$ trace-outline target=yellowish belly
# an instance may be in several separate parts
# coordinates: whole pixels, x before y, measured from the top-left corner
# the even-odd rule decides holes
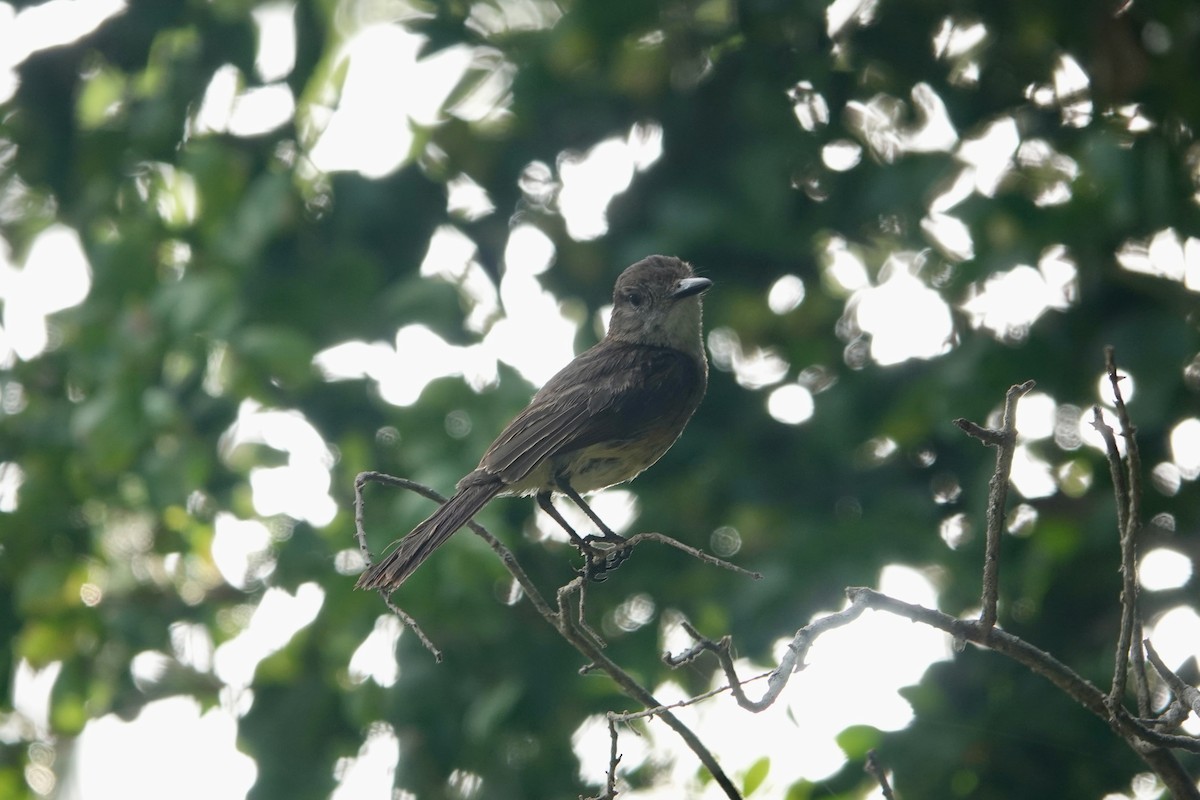
[[[658,460],[673,444],[679,434],[673,432],[674,436],[649,439],[644,438],[634,442],[622,443],[607,442],[594,445],[549,459],[541,464],[523,480],[511,486],[504,494],[526,495],[556,489],[555,476],[565,475],[573,489],[581,494],[594,491],[631,480]]]

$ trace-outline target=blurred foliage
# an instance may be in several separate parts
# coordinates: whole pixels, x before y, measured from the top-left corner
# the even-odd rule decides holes
[[[0,676],[11,687],[17,662],[61,663],[47,731],[7,736],[0,759],[0,795],[33,795],[24,778],[32,742],[67,744],[88,720],[113,711],[127,718],[164,692],[218,702],[219,680],[179,667],[162,686],[135,683],[129,665],[143,651],[173,654],[172,625],[200,625],[217,645],[237,635],[265,588],[317,583],[326,594],[316,619],[258,667],[238,743],[259,765],[252,798],[327,796],[337,759],[357,753],[372,722],[390,722],[402,742],[398,784],[425,797],[444,796],[455,769],[481,776],[487,797],[556,798],[584,794],[570,737],[587,715],[630,705],[605,679],[578,677],[579,658],[523,604],[505,605],[501,570],[488,550],[464,534],[427,563],[397,597],[448,654],[439,666],[405,634],[394,687],[348,681],[348,660],[385,609],[335,568],[335,555],[352,547],[352,479],[362,469],[390,471],[449,490],[532,391],[514,372],[477,394],[457,378],[434,381],[411,408],[391,407],[367,381],[327,382],[313,366],[314,353],[349,340],[390,341],[399,326],[421,322],[456,344],[479,340],[464,324],[466,295],[417,272],[438,226],[455,226],[474,242],[477,262],[498,279],[512,224],[533,223],[555,243],[556,262],[539,280],[575,308],[601,308],[621,267],[652,251],[681,255],[717,282],[706,302],[707,327],[735,331],[744,353],[769,348],[815,395],[815,414],[798,427],[771,418],[766,390],[743,388],[728,369],[715,369],[706,400],[676,448],[632,486],[642,509],[635,528],[668,532],[704,548],[722,525],[739,532],[738,562],[767,576],[755,585],[660,549],[643,548],[589,600],[598,621],[634,593],[653,597],[658,616],[633,633],[606,624],[612,656],[649,686],[678,680],[691,692],[709,688],[706,671],[672,673],[659,662],[658,620],[679,609],[711,636],[734,633],[741,654],[768,663],[773,643],[893,562],[919,567],[935,581],[944,610],[958,614],[977,604],[981,537],[951,550],[938,534],[942,519],[963,511],[979,532],[992,455],[953,429],[951,418],[988,419],[1009,385],[1031,378],[1060,403],[1091,407],[1107,343],[1138,387],[1132,406],[1149,468],[1169,458],[1168,433],[1197,409],[1197,284],[1123,269],[1114,254],[1161,231],[1199,232],[1200,9],[1190,0],[1082,4],[1062,2],[782,2],[762,0],[379,2],[300,0],[295,7],[297,62],[285,80],[302,107],[328,101],[341,76],[336,51],[356,25],[396,19],[427,38],[425,55],[463,44],[483,53],[450,100],[466,98],[503,63],[513,68],[504,111],[417,125],[411,159],[386,177],[316,173],[307,159],[312,125],[289,123],[250,137],[196,129],[198,106],[219,67],[232,65],[255,86],[255,1],[142,0],[74,43],[35,52],[18,66],[19,90],[0,107],[0,232],[18,263],[41,231],[59,221],[79,232],[94,279],[85,302],[51,317],[51,347],[31,360],[12,360],[0,378],[0,458],[23,472],[15,510],[0,512],[0,635],[13,645]],[[987,652],[965,651],[905,692],[918,716],[900,733],[852,732],[847,767],[820,786],[797,784],[789,797],[854,797],[866,791],[861,742],[870,741],[905,797],[1096,797],[1124,789],[1144,766],[1099,723],[1039,679]],[[1066,452],[1047,439],[1034,448],[1053,468],[1077,460],[1094,478],[1089,490],[1036,498],[1033,531],[1004,541],[1002,624],[1106,684],[1118,609],[1117,544],[1106,467],[1090,447]],[[209,548],[218,512],[253,518],[248,471],[284,459],[268,445],[228,453],[218,444],[246,401],[304,413],[336,455],[332,490],[341,510],[329,525],[272,519],[274,570],[244,591],[222,581]],[[963,163],[953,148],[882,152],[857,123],[854,109],[884,97],[893,132],[920,124],[916,85],[935,92],[960,138],[1011,118],[1022,141],[1040,140],[1076,166],[1061,203],[1035,202],[1058,168],[1049,162],[1013,164],[993,193],[974,193],[951,211],[968,229],[974,255],[949,253],[920,224]],[[874,283],[886,279],[890,254],[923,253],[919,277],[954,307],[954,333],[943,356],[876,367],[824,254],[834,236],[856,249]],[[530,163],[544,164],[554,190],[563,158],[639,125],[662,128],[663,155],[610,203],[606,235],[573,241],[553,203],[521,189]],[[1037,259],[1061,244],[1079,269],[1074,301],[999,341],[960,308],[986,279]],[[1179,492],[1148,491],[1145,512],[1174,520],[1149,535],[1193,559],[1189,585],[1145,600],[1149,615],[1198,601],[1200,493],[1187,481]],[[483,515],[547,587],[568,578],[568,550],[523,540],[534,504],[506,500]],[[370,526],[382,540],[410,528],[429,505],[374,490]],[[465,174],[485,190],[496,210],[477,218],[447,209],[447,184]],[[782,315],[767,310],[767,290],[789,272],[805,282],[804,303]],[[961,53],[935,49],[938,32],[980,24],[985,35]],[[1054,92],[1053,72],[1069,55],[1089,79],[1075,94]],[[848,140],[863,150],[860,164],[841,172],[825,165],[824,148]],[[793,104],[822,97],[829,119],[802,126]],[[450,411],[472,421],[464,437],[447,434]],[[737,779],[750,790],[770,767],[761,761]],[[932,487],[949,480],[962,490],[939,506]],[[581,325],[577,346],[594,341],[593,325]],[[101,588],[102,601],[85,604],[85,585]],[[849,20],[829,37],[834,11]]]

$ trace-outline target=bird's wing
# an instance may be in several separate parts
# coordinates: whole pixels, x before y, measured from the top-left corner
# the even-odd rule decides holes
[[[507,484],[519,482],[547,458],[602,442],[637,439],[649,425],[657,422],[672,426],[686,422],[702,395],[705,381],[702,369],[692,357],[672,348],[624,345],[596,347],[584,352],[553,377],[499,436],[480,461],[480,468],[498,476]]]

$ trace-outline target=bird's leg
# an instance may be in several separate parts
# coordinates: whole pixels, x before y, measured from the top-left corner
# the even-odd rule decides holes
[[[567,533],[574,544],[583,551],[593,552],[594,550],[584,538],[579,536],[553,505],[551,501],[551,494],[548,490],[536,494],[536,501],[540,508],[552,518]]]
[[[592,537],[580,537],[551,503],[551,492],[539,492],[535,497],[539,507],[561,526],[585,558],[585,565],[582,571],[584,576],[589,580],[600,582],[607,578],[607,572],[619,565],[628,555],[623,549],[614,547],[605,549],[597,548],[591,543]]]
[[[626,539],[613,531],[606,525],[577,492],[573,488],[565,477],[560,475],[555,478],[556,485],[560,491],[568,496],[598,527],[602,535],[585,537],[589,541],[600,541],[618,545],[626,543]]]
[[[632,549],[626,544],[627,540],[614,532],[607,526],[573,488],[565,476],[560,475],[555,478],[556,486],[573,501],[595,523],[603,534],[598,536],[590,535],[582,539],[587,560],[583,573],[588,579],[598,582],[606,580],[608,572],[617,568],[631,555]],[[592,546],[592,542],[603,542],[613,546],[598,550]]]

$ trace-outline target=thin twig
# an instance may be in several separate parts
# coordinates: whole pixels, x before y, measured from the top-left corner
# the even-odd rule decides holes
[[[406,626],[417,636],[420,642],[433,656],[436,663],[441,663],[444,657],[442,651],[432,641],[413,617],[399,607],[391,600],[386,591],[381,589],[379,593],[389,610],[393,612],[401,621]]]
[[[1001,432],[990,428],[985,427],[964,418],[958,418],[953,420],[953,424],[970,436],[977,439],[987,446],[998,446],[1003,444],[1003,436]]]
[[[1158,730],[1173,730],[1179,727],[1189,717],[1191,710],[1172,694],[1170,701],[1165,709],[1157,715],[1152,717],[1143,717],[1140,721],[1152,728]]]
[[[418,492],[440,503],[445,503],[445,498],[421,485],[378,472],[362,472],[355,479],[355,515],[356,537],[361,552],[368,568],[373,561],[367,544],[364,519],[364,489],[367,483],[375,482],[407,489]],[[434,656],[436,663],[441,663],[444,657],[442,651],[437,647],[412,616],[392,602],[387,591],[381,589],[379,593],[387,607],[398,617],[405,626],[415,634],[420,642]]]
[[[1139,717],[1150,717],[1152,710],[1152,703],[1143,650],[1135,644],[1131,644],[1130,653],[1132,667],[1131,671]],[[1143,624],[1139,614],[1135,619],[1132,635],[1132,642],[1144,641]]]
[[[1114,709],[1120,705],[1127,681],[1130,648],[1133,636],[1133,624],[1136,610],[1132,600],[1136,592],[1136,584],[1130,591],[1129,582],[1133,575],[1133,569],[1127,569],[1126,531],[1129,524],[1128,487],[1126,474],[1123,469],[1114,431],[1104,420],[1099,408],[1094,406],[1092,426],[1101,436],[1104,442],[1114,488],[1122,555],[1121,560],[1122,583],[1121,600],[1121,619],[1114,661],[1113,679],[1107,700],[1109,707]]]
[[[1121,429],[1121,433],[1126,442],[1126,471],[1129,479],[1128,512],[1127,521],[1135,527],[1123,529],[1130,535],[1135,535],[1141,513],[1142,494],[1140,450],[1136,436],[1137,430],[1130,418],[1122,393],[1120,383],[1124,378],[1117,371],[1114,349],[1110,346],[1105,348],[1106,370],[1114,396],[1114,406]]]
[[[664,534],[656,532],[643,532],[628,537],[624,547],[631,547],[644,540],[656,541],[673,547],[703,562],[729,570],[758,580],[763,577],[761,573],[749,570],[685,544]]]
[[[879,784],[885,800],[895,800],[895,796],[891,786],[887,778],[886,773],[879,761],[875,749],[868,750],[866,761],[864,765],[864,772],[874,777]]]
[[[617,794],[616,785],[616,771],[622,756],[618,751],[618,735],[615,722],[610,717],[608,721],[610,736],[610,758],[606,789],[608,798],[615,798]]]
[[[1149,639],[1145,639],[1143,643],[1147,657],[1157,672],[1176,698],[1192,712],[1200,716],[1200,691],[1184,682],[1180,677],[1165,664],[1153,647]],[[1182,718],[1177,724],[1182,723]]]
[[[363,495],[365,484],[381,473],[365,472],[359,474],[356,478],[354,486],[355,496],[355,514],[356,538],[361,555],[368,566],[374,561],[368,546],[365,528],[364,513],[365,505]]]
[[[987,429],[963,419],[954,420],[956,425],[970,435],[997,449],[996,466],[990,482],[986,515],[985,553],[983,570],[980,624],[987,630],[996,624],[999,586],[999,549],[1004,526],[1006,500],[1016,441],[1016,408],[1018,400],[1034,388],[1035,382],[1031,380],[1010,387],[1006,394],[1001,429]]]
[[[844,626],[858,618],[867,607],[866,598],[852,598],[850,605],[843,610],[826,615],[797,630],[792,641],[788,644],[779,664],[768,676],[768,686],[761,699],[753,700],[746,695],[742,688],[747,682],[738,677],[732,653],[732,640],[728,635],[715,642],[701,635],[690,624],[684,623],[685,629],[697,641],[696,645],[680,656],[663,657],[668,664],[674,666],[688,662],[704,651],[713,652],[726,676],[730,690],[740,707],[756,713],[763,711],[774,703],[793,674],[803,668],[803,660],[817,638],[829,630]]]
[[[1114,661],[1114,673],[1107,704],[1112,707],[1122,702],[1126,688],[1129,662],[1133,661],[1134,681],[1138,699],[1139,715],[1149,715],[1149,699],[1145,678],[1145,666],[1141,648],[1132,645],[1138,638],[1138,594],[1136,556],[1138,531],[1140,527],[1141,485],[1141,468],[1135,428],[1130,420],[1122,395],[1120,383],[1122,379],[1117,371],[1113,348],[1108,346],[1105,350],[1106,370],[1114,397],[1114,405],[1126,444],[1124,470],[1112,428],[1104,423],[1098,408],[1094,410],[1094,425],[1104,439],[1117,502],[1122,579],[1120,627]]]
[[[559,609],[565,610],[571,605],[570,596],[578,593],[577,610],[575,618],[575,623],[582,633],[588,636],[597,647],[604,648],[608,645],[599,634],[591,628],[586,621],[585,614],[585,594],[588,582],[584,577],[580,576],[565,584],[557,590],[556,597]]]
[[[1093,413],[1092,426],[1101,436],[1105,444],[1105,448],[1117,501],[1118,530],[1122,535],[1127,526],[1129,505],[1128,501],[1129,493],[1126,474],[1122,467],[1122,462],[1113,429],[1106,423],[1098,406],[1093,406]]]
[[[614,800],[618,794],[616,786],[617,776],[617,768],[623,756],[618,753],[618,733],[616,727],[616,716],[610,711],[607,716],[610,739],[610,754],[605,789],[604,793],[596,797],[588,798],[588,800]]]
[[[732,684],[726,684],[719,687],[685,699],[677,702],[636,712],[628,712],[617,715],[610,711],[610,716],[622,722],[627,722],[643,718],[656,716],[665,710],[687,707],[731,690]],[[739,682],[743,686],[769,677],[773,672],[767,671]]]
[[[684,619],[679,623],[686,633],[691,636],[695,644],[690,648],[678,654],[673,654],[668,651],[663,654],[662,659],[665,664],[673,669],[690,663],[700,657],[703,653],[711,651],[713,643],[709,639],[698,632],[688,620]]]
[[[658,707],[663,705],[645,688],[602,652],[591,639],[577,628],[567,607],[560,607],[559,611],[547,618],[571,644],[593,664],[611,677],[624,692],[647,708]],[[730,800],[741,800],[742,796],[711,753],[690,728],[668,710],[663,710],[658,715],[660,719],[675,731],[706,768]]]

